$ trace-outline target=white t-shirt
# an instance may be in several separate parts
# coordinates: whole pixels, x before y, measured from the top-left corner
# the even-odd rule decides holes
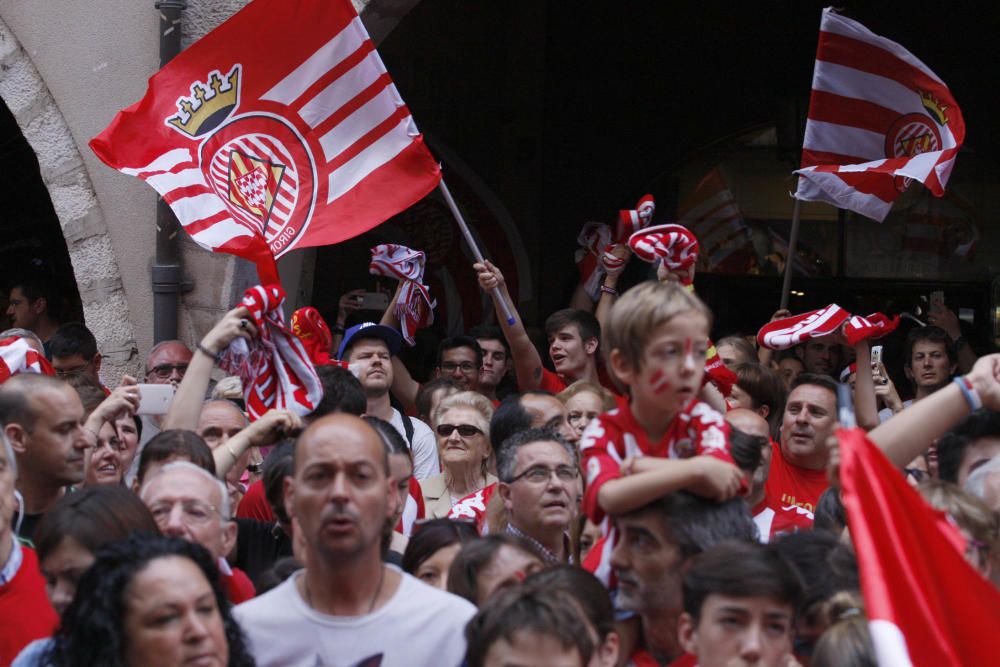
[[[437,446],[435,435],[427,424],[416,418],[410,417],[413,427],[413,441],[411,447],[411,453],[414,470],[414,476],[418,481],[439,474],[440,470]],[[402,416],[399,411],[392,408],[392,417],[389,422],[406,441],[407,438]]]
[[[299,593],[295,581],[305,573],[300,571],[269,592],[236,607],[233,613],[245,632],[258,667],[354,667],[368,660],[383,667],[411,667],[425,665],[456,667],[464,661],[466,650],[464,628],[477,609],[464,599],[429,586],[402,571],[400,585],[388,603],[373,613],[357,617],[338,617],[318,613],[306,604]]]

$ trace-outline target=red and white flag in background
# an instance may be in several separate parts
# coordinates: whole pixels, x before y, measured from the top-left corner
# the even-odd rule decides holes
[[[277,280],[273,259],[295,248],[332,244],[363,233],[419,200],[439,183],[440,171],[349,0],[255,0],[152,76],[145,97],[120,113],[90,145],[99,158],[113,168],[145,180],[166,200],[190,236],[205,249],[236,254],[257,263],[264,285]]]
[[[43,374],[52,376],[56,375],[55,370],[44,356],[31,347],[25,339],[17,336],[11,336],[0,341],[0,385],[14,375],[25,372]]]
[[[808,201],[821,201],[882,221],[912,178],[921,182],[936,196],[942,196],[966,132],[961,111],[947,86],[932,70],[897,43],[871,33],[868,29],[828,8],[823,11],[807,121],[796,198]]]
[[[716,166],[698,184],[695,189],[679,206],[677,222],[691,229],[698,238],[707,271],[742,272],[748,267],[749,259],[753,254],[750,229],[745,222],[737,201],[727,184],[720,168]]]
[[[995,665],[1000,651],[1000,592],[964,559],[965,540],[947,516],[929,506],[878,448],[869,441],[861,429],[839,430],[842,496],[859,565],[863,595],[878,665],[893,666]]]

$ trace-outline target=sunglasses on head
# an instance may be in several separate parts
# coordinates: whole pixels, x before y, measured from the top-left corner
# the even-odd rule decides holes
[[[456,430],[458,430],[459,435],[463,437],[470,437],[479,434],[483,434],[482,430],[474,426],[466,424],[457,425],[449,424],[439,424],[436,429],[437,433],[443,437],[448,437]]]

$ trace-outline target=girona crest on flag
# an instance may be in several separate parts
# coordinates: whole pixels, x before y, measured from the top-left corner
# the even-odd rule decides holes
[[[242,65],[236,63],[225,76],[217,69],[209,72],[205,81],[195,81],[190,85],[191,95],[176,99],[177,112],[163,119],[167,126],[187,137],[200,140],[199,165],[209,185],[226,205],[234,220],[264,238],[273,254],[278,255],[304,231],[314,204],[315,170],[309,148],[292,126],[280,118],[260,112],[235,114],[239,107]]]

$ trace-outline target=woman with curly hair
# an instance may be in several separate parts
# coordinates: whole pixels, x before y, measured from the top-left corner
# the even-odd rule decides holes
[[[96,561],[79,582],[76,596],[64,614],[47,663],[57,667],[68,667],[100,665],[107,667],[171,667],[196,663],[205,667],[251,667],[255,664],[247,649],[243,633],[231,614],[231,607],[219,581],[215,563],[207,551],[199,545],[174,538],[133,535],[126,539],[107,544],[98,551]]]

